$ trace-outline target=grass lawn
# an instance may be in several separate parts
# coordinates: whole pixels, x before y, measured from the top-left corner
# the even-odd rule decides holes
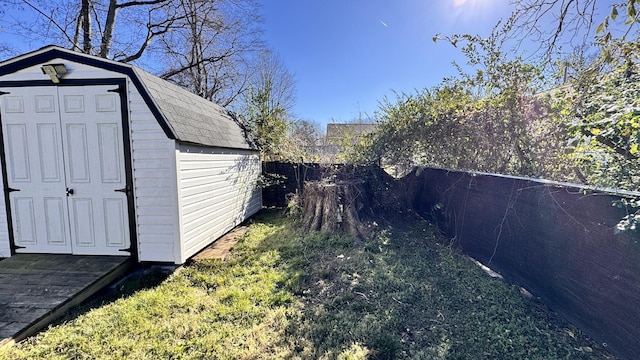
[[[467,258],[443,245],[427,223],[418,221],[396,221],[391,225],[379,225],[378,238],[362,243],[343,236],[327,236],[301,233],[295,223],[274,212],[265,212],[253,220],[248,231],[225,261],[202,260],[190,263],[165,279],[150,274],[127,285],[118,297],[94,299],[60,323],[0,354],[1,359],[295,359],[602,359],[612,358],[605,350],[534,300],[525,297],[514,287],[489,277]]]

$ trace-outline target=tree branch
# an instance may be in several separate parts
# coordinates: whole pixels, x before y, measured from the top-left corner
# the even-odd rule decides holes
[[[56,22],[52,15],[48,15],[46,14],[40,9],[29,1],[27,0],[22,0],[22,2],[42,16],[46,18],[52,25],[60,30],[62,34],[67,40],[68,41],[73,44],[74,42],[72,38],[67,34],[65,29]]]
[[[148,25],[148,30],[147,35],[145,40],[136,53],[128,56],[119,61],[126,63],[137,59],[141,57],[148,46],[151,42],[156,36],[164,34],[168,32],[176,19],[171,19],[163,25],[161,30],[157,31],[153,31],[153,27],[159,26],[157,25]],[[151,16],[151,14],[148,15]]]
[[[154,5],[164,3],[170,1],[168,0],[152,0],[150,1],[133,1],[125,3],[119,4],[115,4],[116,8],[124,8],[133,6],[146,5]]]
[[[608,147],[616,153],[622,156],[628,160],[635,160],[639,159],[639,157],[631,153],[628,149],[622,148],[618,146],[611,140],[601,135],[595,135],[595,139],[602,144]],[[585,129],[580,129],[583,135],[588,136],[594,136],[589,130]]]

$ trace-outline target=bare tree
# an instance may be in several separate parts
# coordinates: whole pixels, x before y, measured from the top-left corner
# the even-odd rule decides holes
[[[310,161],[315,162],[319,162],[323,143],[323,136],[320,124],[311,120],[300,119],[292,122],[289,137],[293,151],[292,151],[294,159],[289,160],[293,160],[306,162]]]
[[[250,75],[251,60],[265,48],[261,40],[260,18],[254,0],[177,0],[176,4],[183,17],[176,21],[175,28],[172,32],[164,35],[161,40],[162,53],[168,56],[170,67],[160,76],[190,89],[197,94],[224,106],[230,105],[246,89]]]
[[[289,73],[279,58],[273,53],[266,51],[261,53],[256,66],[256,70],[251,78],[247,91],[243,93],[242,102],[238,109],[252,131],[262,151],[265,158],[273,159],[287,157],[289,151],[288,147],[287,134],[291,124],[290,117],[290,112],[295,102],[295,83],[293,75]]]
[[[285,65],[277,55],[270,51],[264,51],[259,54],[251,82],[251,86],[258,89],[268,89],[271,95],[268,100],[269,107],[274,108],[281,108],[288,116],[295,102],[295,80],[293,75],[287,69]]]
[[[61,0],[52,2],[45,0],[0,0],[0,10],[5,14],[0,31],[20,37],[39,46],[52,43],[67,46],[73,50],[125,62],[138,61],[153,64],[160,76],[186,88],[205,98],[224,106],[229,106],[246,90],[255,69],[265,68],[260,55],[265,49],[262,39],[260,14],[255,0]],[[5,50],[5,55],[16,55]]]
[[[6,9],[13,9],[4,17],[5,27],[4,31],[23,38],[30,42],[39,42],[56,43],[79,51],[125,62],[129,62],[141,58],[154,39],[166,33],[173,28],[173,24],[184,15],[177,12],[173,0],[133,0],[129,1],[107,0],[66,0],[53,2],[42,0],[0,0],[0,5]]]

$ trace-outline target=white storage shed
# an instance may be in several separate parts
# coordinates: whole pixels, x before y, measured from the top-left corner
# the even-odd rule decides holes
[[[56,253],[94,255],[130,255],[140,261],[182,263],[260,209],[262,205],[261,192],[257,184],[261,171],[260,155],[235,117],[223,108],[133,66],[79,53],[53,46],[47,47],[0,63],[0,104],[1,178],[4,189],[0,203],[0,257],[8,257],[16,253]]]

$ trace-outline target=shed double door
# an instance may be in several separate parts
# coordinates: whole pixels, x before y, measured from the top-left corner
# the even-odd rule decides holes
[[[35,253],[58,253],[92,255],[128,255],[123,250],[130,248],[128,208],[125,189],[126,183],[120,98],[118,94],[110,91],[114,86],[54,86],[1,88],[0,106],[9,201],[16,252]]]

